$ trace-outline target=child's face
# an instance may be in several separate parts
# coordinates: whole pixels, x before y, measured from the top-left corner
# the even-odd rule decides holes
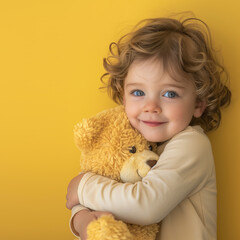
[[[193,116],[197,118],[201,116],[205,108],[204,103],[196,101],[196,93],[195,88],[192,82],[183,80],[176,81],[163,71],[162,61],[150,59],[145,61],[134,61],[130,67],[124,83],[124,94],[123,101],[128,118],[133,127],[137,129],[148,141],[157,142],[162,142],[168,140],[188,126]]]

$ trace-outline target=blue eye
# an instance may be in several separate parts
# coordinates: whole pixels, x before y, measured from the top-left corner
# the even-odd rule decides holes
[[[172,91],[168,91],[162,96],[169,98],[174,98],[178,96],[178,94],[176,92]]]
[[[141,90],[135,90],[131,93],[135,96],[143,96],[146,94]]]

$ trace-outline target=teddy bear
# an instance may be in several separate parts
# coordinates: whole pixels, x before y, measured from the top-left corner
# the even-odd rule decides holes
[[[97,174],[113,179],[120,182],[129,182],[134,183],[141,180],[157,162],[160,156],[156,153],[157,147],[156,143],[150,143],[135,129],[131,125],[127,117],[123,106],[117,106],[117,107],[105,110],[90,118],[84,119],[74,127],[74,133],[75,143],[81,152],[80,167],[82,172],[90,171]],[[113,216],[105,215],[90,223],[87,228],[88,240],[154,240],[159,229],[159,225],[155,224],[144,226],[124,223],[123,221],[116,220]]]

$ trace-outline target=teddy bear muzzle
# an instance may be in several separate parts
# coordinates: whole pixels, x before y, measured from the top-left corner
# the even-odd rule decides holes
[[[159,158],[157,154],[153,152],[148,150],[144,150],[133,155],[131,157],[125,161],[120,172],[120,177],[122,181],[123,182],[136,183],[134,182],[141,181],[142,178],[146,176],[153,166],[155,166]]]

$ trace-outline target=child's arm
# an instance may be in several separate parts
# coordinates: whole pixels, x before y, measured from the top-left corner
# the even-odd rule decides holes
[[[82,240],[86,240],[87,238],[87,227],[89,223],[95,220],[96,220],[103,215],[111,215],[111,213],[105,212],[95,211],[91,211],[87,209],[82,209],[73,216],[71,223],[71,229],[75,235],[80,237],[81,239]]]
[[[74,197],[72,202],[70,203],[74,205],[75,206],[71,206],[72,211],[72,215],[70,219],[70,228],[72,232],[76,237],[80,236],[81,240],[83,240],[87,239],[87,227],[90,222],[97,219],[98,218],[103,215],[110,215],[112,214],[108,212],[96,211],[92,211],[81,205],[75,205],[76,203],[76,198],[77,196]],[[79,183],[79,181],[83,175],[83,174],[76,176],[80,179],[76,181],[75,177],[70,183],[68,189],[67,200],[68,198],[68,194],[74,190],[73,188],[76,188]],[[68,200],[67,202],[67,207],[68,205]]]
[[[79,213],[85,210],[86,211],[88,211],[88,209],[83,206],[79,204],[79,205],[74,206],[72,209],[72,214],[69,222],[70,228],[73,234],[78,237],[79,235],[79,229],[77,228],[75,229],[76,222],[74,225],[74,222],[76,219],[77,214],[79,218],[81,214]]]
[[[146,225],[159,222],[174,208],[181,202],[190,195],[195,193],[203,187],[214,169],[214,163],[210,143],[208,139],[204,134],[197,131],[190,127],[173,138],[167,145],[158,162],[143,180],[134,184],[124,183],[119,183],[110,179],[90,173],[86,173],[80,182],[78,189],[78,196],[80,203],[92,209],[108,211],[113,213],[115,217],[130,223]]]
[[[92,217],[90,210],[86,209],[83,209],[76,213],[75,214],[71,220],[70,223],[70,227],[75,236],[79,237],[82,239],[80,240],[85,240],[87,237],[87,232],[86,232],[88,224],[93,220],[95,219],[90,217]]]

